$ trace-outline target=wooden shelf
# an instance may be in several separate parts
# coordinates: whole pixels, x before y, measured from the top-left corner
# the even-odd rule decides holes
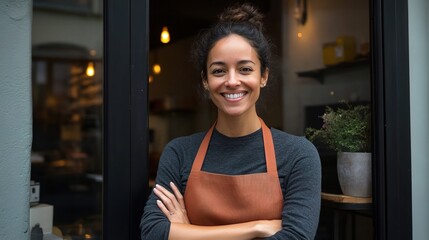
[[[340,194],[334,194],[322,192],[321,197],[322,202],[322,206],[340,210],[361,211],[367,211],[372,209],[372,198],[370,197],[367,198],[357,197],[348,196]]]
[[[310,70],[300,71],[296,73],[299,77],[302,77],[313,78],[317,80],[322,84],[324,83],[324,79],[326,74],[336,73],[335,72],[348,70],[359,67],[369,65],[370,62],[368,58],[359,58],[351,62],[346,62],[334,65],[327,66],[323,68]]]
[[[372,198],[370,197],[366,198],[349,196],[345,195],[338,194],[334,194],[326,193],[322,192],[322,199],[324,200],[331,201],[339,203],[343,203],[360,204],[365,204],[372,203]]]

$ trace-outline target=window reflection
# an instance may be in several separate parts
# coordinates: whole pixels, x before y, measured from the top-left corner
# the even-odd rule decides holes
[[[102,58],[101,54],[96,54],[102,52],[102,18],[99,12],[88,9],[94,13],[86,16],[73,13],[60,12],[55,4],[49,7],[52,1],[35,1],[33,24],[32,79],[33,114],[33,134],[31,179],[40,185],[40,197],[38,202],[31,205],[46,204],[53,206],[53,231],[65,239],[102,239],[102,135],[102,97],[103,93]],[[94,75],[88,76],[87,71],[88,65],[92,65]],[[66,3],[72,7],[73,0]]]

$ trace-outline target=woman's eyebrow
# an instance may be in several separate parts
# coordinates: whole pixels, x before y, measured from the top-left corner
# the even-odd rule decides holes
[[[246,64],[250,63],[254,64],[256,63],[251,60],[240,60],[238,63],[238,65]],[[212,62],[209,66],[210,67],[214,65],[227,65],[224,62],[220,61],[214,61],[216,62]]]
[[[209,66],[210,67],[214,65],[226,65],[224,62],[220,61],[214,61],[216,62],[212,62]]]
[[[255,64],[253,61],[249,60],[242,60],[237,63],[241,65],[242,64],[246,64],[250,63]]]

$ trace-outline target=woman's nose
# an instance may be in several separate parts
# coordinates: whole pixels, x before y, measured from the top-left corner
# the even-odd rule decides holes
[[[239,77],[235,72],[231,71],[228,75],[228,79],[226,80],[225,85],[228,86],[232,87],[233,86],[237,86],[241,84],[241,80],[240,82]]]

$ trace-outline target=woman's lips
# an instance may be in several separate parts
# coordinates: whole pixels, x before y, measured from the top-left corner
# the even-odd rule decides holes
[[[242,92],[238,93],[223,93],[222,96],[224,96],[226,99],[231,100],[236,100],[241,98],[247,93],[245,92]]]

